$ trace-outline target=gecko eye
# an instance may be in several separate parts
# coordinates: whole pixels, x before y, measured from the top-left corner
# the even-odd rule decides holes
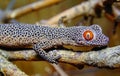
[[[86,30],[83,34],[84,39],[88,41],[93,39],[94,35],[92,31],[88,30]]]

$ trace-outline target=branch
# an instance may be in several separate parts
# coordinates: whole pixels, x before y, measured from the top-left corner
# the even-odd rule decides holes
[[[88,14],[89,12],[89,14],[93,11],[93,7],[94,8],[96,4],[100,3],[102,0],[88,0],[90,1],[86,1],[81,3],[80,4],[73,7],[64,11],[61,13],[49,19],[48,20],[46,23],[47,24],[53,24],[51,25],[56,24],[57,24],[58,21],[61,17],[66,16],[65,21],[72,19],[76,17],[84,14]],[[52,26],[55,27],[57,26]]]
[[[60,75],[61,76],[68,76],[67,72],[66,74],[65,72],[61,67],[60,65],[52,64],[51,64],[56,70]]]
[[[10,12],[8,12],[8,14],[6,16],[7,19],[11,18],[15,18],[24,14],[37,10],[42,8],[45,7],[58,3],[63,0],[44,0],[40,1],[42,0],[35,2],[31,4],[21,7]]]
[[[81,3],[80,4],[73,7],[64,11],[63,12],[56,15],[46,21],[45,24],[51,24],[52,27],[56,27],[59,25],[56,25],[61,17],[67,16],[66,17],[64,21],[68,21],[78,16],[87,14],[88,15],[96,15],[95,10],[96,5],[99,5],[100,7],[104,7],[103,4],[104,1],[102,0],[87,0],[89,1],[85,1]],[[107,18],[112,20],[113,22],[114,20],[114,19],[120,15],[120,10],[116,7],[114,6],[116,5],[111,6],[113,7],[113,15],[114,13],[115,17],[113,17],[107,14],[107,17],[106,15]],[[104,13],[106,14],[107,13],[103,12]]]
[[[29,76],[24,73],[25,72],[20,71],[20,69],[19,69],[13,64],[7,60],[7,59],[0,55],[0,71],[2,71],[2,74],[3,72],[5,76]]]
[[[78,64],[87,65],[101,67],[105,67],[116,68],[120,67],[120,44],[119,46],[111,47],[97,51],[93,51],[95,50],[88,52],[75,52],[67,50],[58,50],[57,54],[61,55],[61,59],[60,57],[59,62],[63,62],[72,64],[76,65]],[[35,52],[32,50],[25,50],[23,51],[13,51],[7,52],[9,51],[4,51],[4,54],[5,52],[4,56],[6,56],[11,60],[31,60],[29,61],[36,60],[44,60],[38,57],[37,56],[36,52]],[[3,52],[3,51],[0,51],[0,53]]]

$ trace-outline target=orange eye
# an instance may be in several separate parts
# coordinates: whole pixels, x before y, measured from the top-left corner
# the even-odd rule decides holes
[[[94,35],[92,31],[88,30],[86,30],[83,34],[83,38],[84,36],[85,40],[89,40],[88,41],[93,39]]]

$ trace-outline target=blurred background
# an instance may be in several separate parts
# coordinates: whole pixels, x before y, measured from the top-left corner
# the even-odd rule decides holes
[[[9,23],[14,22],[23,23],[34,24],[38,23],[45,22],[51,18],[64,11],[77,5],[79,5],[84,2],[87,1],[89,2],[91,0],[0,0],[0,23]],[[66,20],[65,23],[67,27],[74,26],[83,25],[88,26],[91,24],[97,24],[101,26],[103,30],[103,33],[109,37],[110,38],[109,47],[115,46],[120,44],[120,18],[119,14],[120,4],[117,0],[103,0],[107,2],[104,2],[102,6],[101,4],[97,4],[86,13],[79,15],[71,19]],[[51,64],[45,61],[14,61],[13,63],[17,65],[20,69],[26,73],[31,76],[60,76],[59,74]],[[63,70],[69,76],[114,76],[120,76],[120,69],[113,69],[99,68],[87,66],[84,68],[80,70],[73,66],[69,64],[64,63],[60,63],[60,66]],[[17,9],[22,7],[26,6],[35,2],[39,2],[40,1],[55,1],[57,2],[50,4],[52,5],[44,6],[35,10],[34,9],[30,11],[23,14],[21,14],[17,16],[9,16],[10,13],[14,11],[16,12]],[[88,13],[90,12],[93,8],[97,11],[93,14],[94,15]],[[112,8],[113,5],[115,8],[115,12],[117,9],[117,15]],[[103,11],[102,12],[102,13],[99,12]],[[93,0],[96,1],[98,0]],[[70,11],[69,13],[71,13]]]

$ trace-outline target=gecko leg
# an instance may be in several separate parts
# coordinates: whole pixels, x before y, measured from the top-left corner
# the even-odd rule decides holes
[[[55,64],[59,63],[57,61],[61,56],[57,54],[57,50],[49,51],[51,52],[47,52],[43,49],[47,49],[52,47],[56,44],[51,42],[53,41],[49,40],[45,40],[47,41],[38,42],[40,43],[35,44],[33,48],[39,55],[39,56],[48,61],[52,63],[57,63]]]

